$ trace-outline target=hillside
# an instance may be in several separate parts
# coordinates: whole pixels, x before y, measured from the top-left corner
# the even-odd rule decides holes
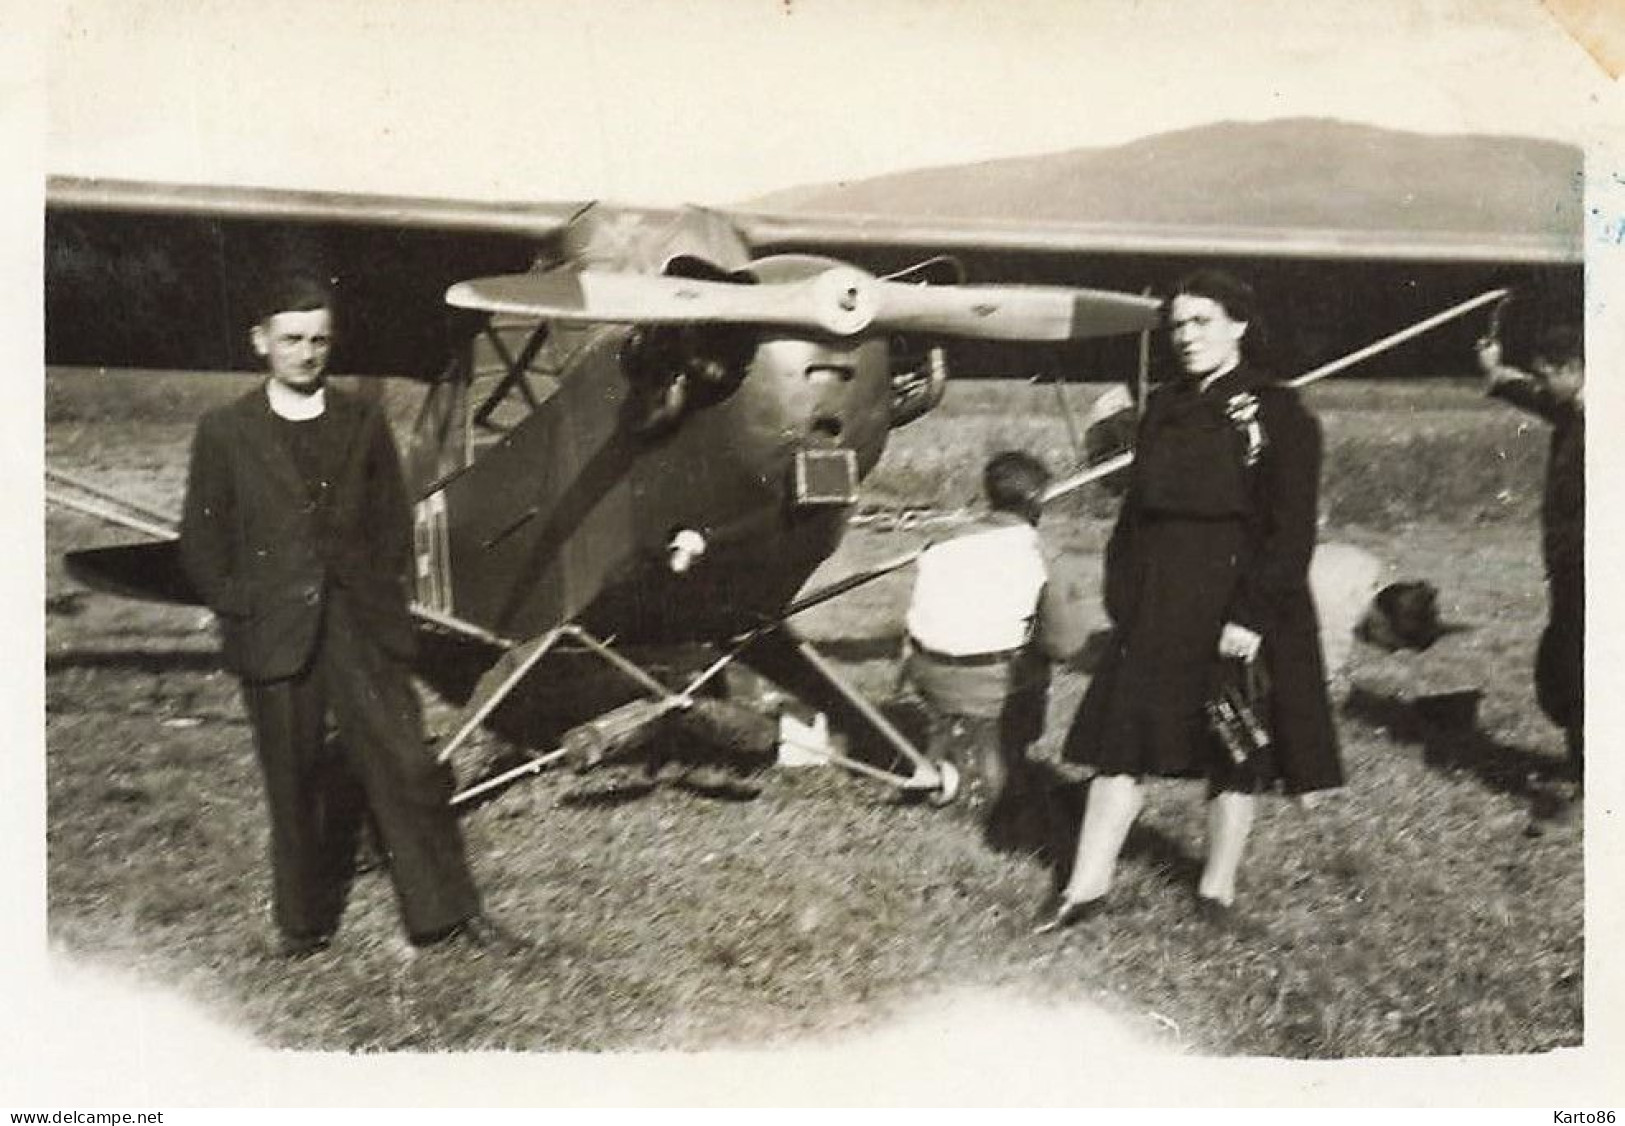
[[[858,181],[787,189],[750,202],[763,209],[953,218],[1024,218],[1040,221],[1107,221],[1261,227],[1284,226],[1431,231],[1490,231],[1533,234],[1577,229],[1581,222],[1583,155],[1576,146],[1519,137],[1423,135],[1331,120],[1297,118],[1255,123],[1224,122],[1147,137],[1123,145],[915,170]]]

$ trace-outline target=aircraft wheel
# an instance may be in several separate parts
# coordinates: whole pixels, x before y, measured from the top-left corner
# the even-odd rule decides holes
[[[947,806],[955,800],[960,789],[960,775],[957,769],[951,762],[939,761],[935,764],[940,780],[939,787],[929,793],[929,800],[932,805],[939,807]]]

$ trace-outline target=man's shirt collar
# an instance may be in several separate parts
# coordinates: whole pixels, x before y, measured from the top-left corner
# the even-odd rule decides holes
[[[273,413],[282,418],[291,421],[309,421],[322,415],[325,409],[325,388],[319,388],[308,394],[297,392],[270,378],[265,385],[268,403]]]

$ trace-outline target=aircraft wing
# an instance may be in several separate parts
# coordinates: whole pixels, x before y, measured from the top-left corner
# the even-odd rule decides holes
[[[1022,280],[1137,293],[1163,293],[1183,274],[1205,264],[1231,269],[1253,284],[1268,315],[1273,363],[1281,372],[1304,371],[1490,288],[1511,288],[1523,296],[1518,314],[1506,325],[1509,347],[1524,355],[1540,322],[1581,316],[1584,254],[1581,225],[1554,206],[1549,226],[1528,217],[1488,230],[1496,216],[1460,218],[1458,227],[1430,218],[1402,228],[1370,221],[1323,225],[1269,224],[1268,207],[1242,213],[1254,224],[1184,222],[1161,218],[1090,222],[1045,218],[944,218],[851,212],[739,210],[733,217],[754,253],[814,253],[860,264],[882,276],[945,256],[976,281]],[[1407,347],[1403,356],[1376,366],[1383,371],[1452,371],[1469,362],[1471,342],[1486,326],[1467,321]],[[984,374],[1023,375],[1023,365],[979,344],[957,356],[958,366]],[[1134,359],[1122,352],[1088,359],[1060,355],[1045,361],[1052,370],[1133,371]],[[1401,206],[1378,218],[1396,224],[1410,218]]]
[[[466,277],[526,270],[584,205],[579,203],[512,204],[449,201],[228,187],[194,187],[121,181],[51,178],[46,189],[46,358],[50,364],[214,370],[257,368],[244,333],[258,286],[267,273],[297,264],[334,278],[343,295],[344,325],[333,369],[345,374],[387,374],[433,378],[445,365],[449,324],[443,297],[447,286]]]
[[[732,213],[746,239],[756,250],[821,250],[835,254],[866,251],[967,252],[1065,256],[1260,259],[1394,263],[1516,265],[1578,265],[1584,261],[1580,230],[1555,229],[1548,233],[1344,228],[1215,226],[1134,222],[1067,223],[978,219],[908,219],[879,215],[820,213],[770,213],[743,211]]]
[[[1207,226],[1174,223],[912,218],[851,214],[601,208],[577,202],[506,203],[52,178],[46,191],[46,357],[49,364],[206,370],[258,369],[245,333],[260,280],[280,267],[297,263],[336,279],[343,319],[334,372],[435,378],[445,369],[451,343],[475,329],[482,314],[445,306],[446,291],[462,282],[529,273],[538,264],[565,260],[610,272],[655,273],[669,252],[697,253],[735,270],[748,252],[816,251],[878,273],[943,252],[972,261],[979,282],[1019,281],[1031,291],[999,298],[1000,326],[971,321],[995,304],[974,293],[901,286],[882,276],[874,288],[887,294],[883,323],[985,338],[1071,341],[1140,315],[1091,298],[1086,317],[1041,293],[1038,281],[1134,294],[1164,282],[1168,271],[1205,259],[1276,261],[1276,296],[1296,301],[1311,293],[1341,293],[1348,307],[1372,304],[1349,296],[1365,280],[1350,273],[1308,284],[1294,264],[1340,263],[1348,271],[1412,264],[1405,286],[1366,287],[1375,299],[1399,292],[1422,305],[1459,296],[1462,270],[1574,268],[1583,260],[1578,230],[1482,232],[1464,230]],[[673,241],[672,230],[695,227],[694,245]],[[728,296],[761,304],[767,293]]]

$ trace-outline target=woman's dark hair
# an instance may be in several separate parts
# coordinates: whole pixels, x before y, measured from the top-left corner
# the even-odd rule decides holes
[[[1257,303],[1256,294],[1251,286],[1225,271],[1214,269],[1203,269],[1187,275],[1179,280],[1170,294],[1170,299],[1182,295],[1207,298],[1221,305],[1232,320],[1250,323],[1255,318]]]
[[[1249,324],[1241,342],[1241,350],[1244,358],[1256,365],[1268,355],[1268,340],[1256,293],[1252,286],[1229,273],[1215,268],[1205,268],[1186,275],[1177,282],[1164,302],[1163,313],[1165,323],[1173,298],[1180,296],[1208,298],[1220,305],[1232,320]]]
[[[1010,512],[1031,519],[1035,518],[1041,508],[1043,492],[1051,480],[1050,472],[1042,462],[1032,455],[1021,451],[1005,451],[994,455],[987,463],[983,472],[983,486],[990,507],[996,511]]]

